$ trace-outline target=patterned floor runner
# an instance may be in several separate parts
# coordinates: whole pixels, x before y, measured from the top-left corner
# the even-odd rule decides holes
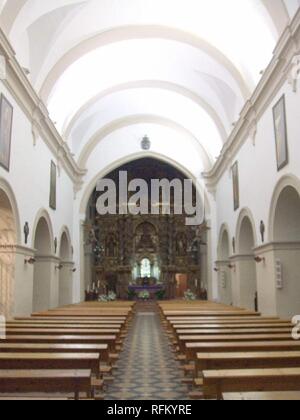
[[[137,312],[132,329],[128,336],[116,370],[114,375],[115,379],[113,384],[109,387],[107,395],[107,400],[186,400],[188,391],[186,386],[181,384],[182,378],[181,370],[175,359],[161,325],[156,305],[140,304],[137,309]]]

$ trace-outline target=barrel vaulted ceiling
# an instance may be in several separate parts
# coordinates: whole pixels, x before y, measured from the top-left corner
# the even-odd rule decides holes
[[[113,139],[120,135],[129,143],[137,141],[143,132],[162,144],[167,134],[174,139],[172,145],[175,149],[180,142],[190,148],[190,152],[199,156],[199,170],[208,168],[213,164],[232,129],[245,102],[249,98],[271,58],[277,40],[299,6],[299,0],[51,0],[0,0],[0,24],[12,44],[21,65],[30,72],[29,79],[48,107],[50,115],[65,140],[80,163],[85,166],[90,155],[101,141],[111,138],[111,147],[115,147]]]

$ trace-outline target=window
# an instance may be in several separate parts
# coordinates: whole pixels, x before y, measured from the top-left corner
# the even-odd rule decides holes
[[[146,258],[141,261],[141,277],[144,278],[151,278],[151,263],[149,259]]]

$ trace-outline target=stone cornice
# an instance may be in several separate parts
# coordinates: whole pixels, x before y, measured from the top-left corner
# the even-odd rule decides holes
[[[67,143],[63,141],[54,124],[50,118],[48,111],[45,105],[41,100],[28,79],[24,71],[18,62],[14,51],[3,31],[0,29],[0,54],[4,56],[6,60],[6,79],[1,81],[10,92],[27,117],[32,126],[33,143],[35,143],[39,136],[49,148],[57,160],[58,167],[61,166],[76,185],[81,185],[82,179],[87,172],[79,167],[72,155]]]
[[[229,263],[230,265],[230,261],[229,259],[227,260],[219,260],[215,261],[215,264],[217,267],[228,266]]]
[[[47,262],[60,263],[60,258],[56,256],[52,255],[36,255],[35,258],[38,262]]]
[[[231,255],[230,260],[231,262],[248,261],[254,260],[254,255],[248,254],[236,254],[232,256]]]
[[[271,242],[255,248],[254,252],[256,256],[262,255],[269,252],[275,251],[298,250],[300,249],[300,242]]]
[[[300,9],[290,24],[286,28],[279,40],[273,54],[273,57],[269,65],[266,69],[260,81],[249,100],[245,104],[240,114],[240,117],[227,141],[224,146],[219,157],[214,166],[210,171],[203,173],[203,178],[209,191],[214,191],[218,182],[225,172],[234,162],[236,155],[244,143],[250,138],[255,145],[255,140],[257,128],[257,123],[266,110],[285,81],[290,81],[290,75],[293,65],[295,56],[298,56],[300,52]]]

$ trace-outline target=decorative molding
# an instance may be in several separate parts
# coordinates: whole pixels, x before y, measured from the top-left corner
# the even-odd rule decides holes
[[[291,22],[286,28],[279,40],[273,54],[273,57],[251,97],[245,104],[240,114],[240,117],[227,141],[224,146],[219,157],[211,170],[202,174],[205,181],[207,188],[214,188],[230,165],[233,158],[238,152],[245,142],[250,138],[255,142],[256,136],[256,127],[259,120],[268,108],[275,97],[279,90],[288,78],[300,52],[300,8]]]
[[[230,257],[230,261],[238,262],[249,261],[254,261],[254,255],[250,254],[237,254]]]
[[[2,82],[14,98],[25,114],[32,126],[33,145],[36,145],[39,137],[43,140],[50,150],[53,155],[61,162],[61,165],[73,182],[77,182],[86,174],[86,170],[80,168],[74,159],[67,144],[63,140],[49,116],[48,110],[35,91],[24,71],[17,60],[15,52],[1,28],[0,29],[0,54],[6,59],[6,78]]]
[[[35,255],[35,258],[37,262],[45,262],[56,263],[60,263],[60,258],[54,255]]]
[[[297,93],[298,84],[298,80],[300,76],[300,54],[296,54],[298,55],[295,55],[291,63],[291,64],[287,78],[288,82],[291,86],[294,93]]]
[[[300,250],[300,242],[271,242],[255,248],[254,252],[256,256],[258,255],[265,254],[270,252],[279,251]]]

